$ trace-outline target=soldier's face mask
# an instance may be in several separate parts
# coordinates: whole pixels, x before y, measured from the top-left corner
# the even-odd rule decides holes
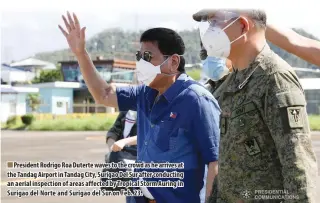
[[[225,31],[228,28],[234,24],[240,17],[238,14],[232,12],[224,11],[218,11],[214,16],[204,20],[199,23],[199,29],[201,40],[204,46],[207,51],[207,56],[227,58],[230,54],[231,44],[243,37],[247,33],[244,33],[237,38],[231,41]]]
[[[202,49],[201,48],[200,54],[200,58],[202,62],[202,69],[205,75],[214,81],[218,81],[228,74],[229,72],[229,70],[226,64],[226,59],[224,58],[220,58],[209,56],[207,55],[207,51],[205,50],[201,41],[200,39],[201,44],[200,45]]]
[[[202,66],[204,74],[212,80],[215,81],[217,81],[221,79],[230,72],[226,65],[226,59],[224,58],[220,58],[209,56],[207,56],[205,60],[202,60]]]

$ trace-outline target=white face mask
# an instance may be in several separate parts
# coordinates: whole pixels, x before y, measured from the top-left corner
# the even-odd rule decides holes
[[[232,22],[224,28],[222,29],[218,27],[210,25],[206,30],[202,32],[200,31],[201,38],[203,45],[207,51],[207,55],[209,56],[216,57],[221,57],[226,58],[230,55],[231,45],[231,44],[239,39],[245,35],[246,33],[243,34],[231,42],[230,41],[227,35],[224,30],[225,30],[237,21],[240,18],[238,18]]]
[[[141,58],[140,60],[136,62],[137,78],[139,82],[144,84],[148,86],[155,78],[158,74],[161,74],[161,65],[162,65],[170,58],[168,57],[164,62],[157,66],[155,66],[149,62],[146,61]]]

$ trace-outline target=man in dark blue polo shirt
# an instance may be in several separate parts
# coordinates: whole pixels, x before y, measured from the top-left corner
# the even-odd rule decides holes
[[[164,28],[154,28],[143,33],[140,40],[142,48],[136,53],[137,63],[137,73],[138,79],[142,84],[137,86],[123,87],[113,87],[103,80],[96,70],[85,48],[85,28],[81,29],[77,16],[68,14],[68,21],[64,16],[67,32],[60,27],[67,40],[70,47],[78,60],[82,74],[91,94],[97,103],[113,107],[119,107],[120,111],[132,110],[137,111],[138,127],[138,148],[137,161],[148,163],[152,162],[159,163],[184,163],[184,168],[175,171],[184,172],[183,182],[185,186],[176,188],[168,187],[141,187],[144,197],[136,198],[136,202],[179,203],[200,203],[199,193],[203,185],[204,166],[208,163],[208,171],[206,196],[210,195],[212,184],[217,171],[217,165],[219,145],[219,122],[220,110],[216,100],[204,87],[185,74],[183,54],[185,50],[184,42],[178,34],[172,30]],[[166,180],[177,181],[177,179],[161,178],[144,178],[139,181],[150,181]],[[160,169],[143,169],[143,171],[173,171]]]

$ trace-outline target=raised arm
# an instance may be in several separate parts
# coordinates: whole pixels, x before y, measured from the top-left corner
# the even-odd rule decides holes
[[[320,67],[320,41],[315,40],[307,38],[303,36],[302,36],[290,29],[282,28],[272,25],[268,25],[267,27],[266,36],[267,40],[290,53],[291,53],[299,57],[308,62]]]
[[[78,61],[82,75],[89,90],[96,102],[97,103],[112,107],[118,107],[116,91],[115,87],[114,87],[109,84],[100,76],[95,67],[89,55],[86,50],[85,45],[85,27],[81,29],[79,21],[76,15],[71,16],[69,12],[67,14],[68,19],[64,16],[62,16],[66,27],[67,31],[66,31],[59,25],[60,30],[66,38],[68,42],[69,46],[71,50],[75,55]]]

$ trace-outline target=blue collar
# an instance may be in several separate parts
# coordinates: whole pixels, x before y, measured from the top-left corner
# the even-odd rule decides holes
[[[171,103],[179,93],[183,90],[184,84],[186,81],[191,80],[193,79],[187,75],[188,74],[182,73],[180,75],[174,83],[163,93],[159,99],[163,96],[164,99],[169,103]],[[159,92],[157,90],[153,89],[148,86],[145,87],[150,90],[148,91],[147,95],[147,97],[146,99],[152,104],[154,103],[155,99]]]
[[[163,97],[167,100],[168,103],[171,103],[179,94],[184,88],[184,82],[189,80],[193,80],[187,75],[188,74],[182,73],[181,74],[173,84],[163,93]]]

